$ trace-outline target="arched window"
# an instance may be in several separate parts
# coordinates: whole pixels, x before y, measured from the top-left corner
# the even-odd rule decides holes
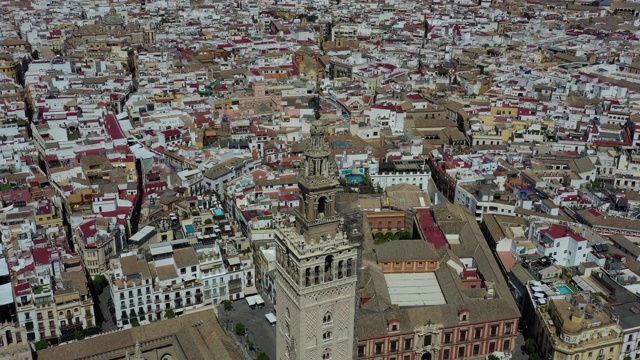
[[[325,360],[330,360],[331,358],[331,350],[327,348],[323,352],[322,359]]]
[[[324,281],[326,282],[333,281],[333,257],[332,255],[328,255],[325,259],[324,268]]]
[[[323,335],[323,341],[328,341],[332,339],[332,332],[330,331],[326,331]]]
[[[285,334],[287,338],[290,338],[290,326],[287,324],[285,327]]]
[[[285,310],[285,317],[286,319],[290,319],[290,311],[288,307]]]
[[[328,324],[332,323],[332,316],[331,312],[326,312],[323,318],[323,324]]]
[[[322,196],[318,201],[318,218],[323,218],[327,209],[327,198],[324,196]]]
[[[161,360],[171,360],[173,359],[172,355],[168,354],[164,354],[161,358]]]

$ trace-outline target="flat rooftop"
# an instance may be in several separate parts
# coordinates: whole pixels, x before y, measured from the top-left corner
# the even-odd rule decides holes
[[[402,307],[440,305],[446,304],[446,302],[436,277],[435,273],[411,273],[389,274],[384,275],[392,303]]]

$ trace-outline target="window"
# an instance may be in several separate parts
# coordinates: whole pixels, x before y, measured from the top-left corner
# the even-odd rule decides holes
[[[383,344],[382,342],[379,342],[375,344],[375,354],[382,354]]]
[[[405,355],[404,358],[404,360],[411,360],[411,355]]]
[[[503,343],[503,351],[507,351],[510,350],[510,340],[505,340]]]
[[[492,325],[491,328],[490,336],[493,337],[497,336],[498,329],[498,325]]]
[[[458,350],[458,358],[463,358],[465,354],[465,347],[459,347]]]
[[[480,339],[482,334],[482,328],[478,327],[476,328],[475,329],[474,338],[476,339]]]
[[[323,334],[323,342],[325,342],[326,343],[331,341],[332,339],[332,332],[330,331],[328,331]],[[288,328],[288,325],[287,326]]]
[[[460,341],[466,341],[467,337],[467,330],[460,330]]]
[[[398,351],[398,341],[396,340],[392,340],[390,343],[390,352],[394,352]]]
[[[330,360],[331,358],[331,353],[330,349],[325,349],[323,353],[322,358],[324,360]]]
[[[365,356],[365,352],[366,348],[365,345],[359,345],[357,351],[357,356],[359,357],[363,357]]]
[[[424,346],[426,347],[432,345],[432,335],[430,334],[424,336]]]
[[[323,318],[323,324],[328,324],[332,323],[332,316],[330,312],[326,312]]]
[[[404,349],[407,350],[411,350],[412,348],[412,339],[410,338],[408,338],[404,340]]]
[[[479,344],[475,344],[473,347],[473,354],[474,356],[479,355],[479,351],[480,347]]]
[[[398,331],[398,325],[394,323],[395,324],[391,324],[391,331]]]
[[[495,350],[495,342],[491,342],[489,345],[489,353],[493,353]]]
[[[197,267],[196,266],[192,266],[191,268],[191,272],[196,272],[197,270],[196,271]]]
[[[448,333],[445,333],[445,337],[444,341],[446,345],[447,344],[451,343],[451,339],[452,335],[450,332],[446,332]]]
[[[186,268],[181,268],[180,271],[181,275],[185,275],[186,273]]]
[[[507,335],[511,334],[513,326],[513,323],[507,323],[505,329],[505,334],[507,334]]]
[[[445,349],[443,352],[443,358],[444,360],[448,360],[450,357],[450,351],[449,349]]]

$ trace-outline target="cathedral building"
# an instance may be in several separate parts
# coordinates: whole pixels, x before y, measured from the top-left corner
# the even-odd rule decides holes
[[[278,216],[276,220],[277,304],[277,360],[310,359],[353,359],[356,290],[358,245],[350,243],[344,228],[344,219],[336,213],[337,166],[330,158],[330,150],[325,138],[325,127],[319,119],[311,124],[311,141],[305,152],[305,160],[298,177],[301,198],[300,205],[288,219]]]

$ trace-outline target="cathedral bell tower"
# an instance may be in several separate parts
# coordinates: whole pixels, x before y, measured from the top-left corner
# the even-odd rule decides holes
[[[309,359],[353,359],[356,267],[358,254],[358,245],[349,242],[344,231],[344,220],[336,214],[335,203],[336,189],[339,184],[337,180],[337,166],[330,159],[330,149],[325,140],[325,127],[319,119],[312,123],[310,131],[310,142],[305,152],[304,164],[298,175],[298,184],[300,191],[300,204],[287,223],[278,215],[275,220],[276,245],[276,287],[277,325],[276,342],[278,360]]]
[[[299,232],[304,235],[306,239],[319,239],[335,233],[339,219],[335,212],[335,199],[336,189],[339,183],[336,177],[337,167],[334,162],[330,161],[330,149],[325,140],[325,128],[320,120],[316,120],[311,124],[310,135],[310,142],[304,153],[305,157],[302,170],[298,175],[298,184],[300,191],[300,205],[296,212],[296,222]]]

